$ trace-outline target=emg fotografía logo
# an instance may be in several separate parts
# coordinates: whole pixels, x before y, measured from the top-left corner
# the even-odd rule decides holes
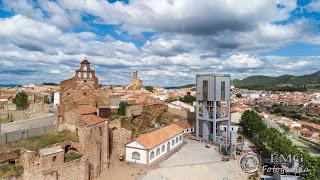
[[[240,166],[245,173],[249,174],[253,174],[258,170],[260,166],[260,162],[258,156],[258,155],[253,152],[250,152],[245,154],[239,159]]]

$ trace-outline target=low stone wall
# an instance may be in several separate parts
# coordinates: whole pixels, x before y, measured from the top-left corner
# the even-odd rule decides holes
[[[50,134],[54,133],[58,131],[58,117],[55,115],[49,115],[51,116],[42,117],[40,118],[27,120],[8,123],[4,124],[1,124],[1,128],[0,143],[6,143],[16,141],[18,140],[31,138],[41,136],[46,134]]]
[[[46,127],[29,129],[20,131],[16,131],[7,133],[2,135],[0,135],[0,143],[7,143],[17,141],[22,139],[26,139],[30,138],[37,137],[47,134],[52,134],[58,131],[58,128],[55,124],[54,126],[50,126]]]
[[[58,177],[57,179],[62,180],[87,180],[91,179],[88,177],[90,176],[89,171],[89,161],[87,158],[83,157],[84,158],[76,159],[76,160],[65,163],[61,166],[59,167],[57,171]]]

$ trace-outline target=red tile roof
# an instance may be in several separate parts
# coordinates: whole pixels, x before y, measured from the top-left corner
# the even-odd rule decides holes
[[[93,107],[78,107],[72,110],[76,111],[75,112],[81,115],[84,115],[93,114],[97,112],[97,108]]]
[[[193,127],[188,123],[183,123],[178,125],[180,126],[180,127],[184,129],[191,128]]]
[[[87,125],[90,125],[98,123],[102,121],[103,121],[103,119],[95,115],[90,114],[88,115],[83,115],[81,116],[84,121],[85,121]]]
[[[17,153],[13,152],[4,152],[0,153],[0,163],[3,163],[8,161],[11,160],[19,159],[19,155]]]
[[[167,126],[156,130],[151,132],[140,135],[139,137],[135,139],[138,142],[146,148],[149,149],[151,149],[169,139],[179,134],[180,133],[182,133],[183,129],[179,126],[176,124],[172,124]]]
[[[309,126],[314,128],[318,130],[320,130],[320,125],[319,124],[311,123],[303,121],[297,121],[298,123],[304,126]]]
[[[0,99],[9,99],[14,95],[10,94],[2,94],[1,96],[0,94]]]

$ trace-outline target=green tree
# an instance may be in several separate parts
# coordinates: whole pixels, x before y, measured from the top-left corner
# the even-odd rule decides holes
[[[153,92],[154,89],[153,86],[145,86],[145,89],[148,91]]]
[[[195,101],[196,101],[196,97],[194,96],[189,95],[185,95],[184,97],[178,99],[181,101],[192,105],[194,100]]]
[[[24,92],[19,92],[15,97],[12,102],[20,109],[26,109],[28,106],[28,95]]]
[[[125,114],[125,108],[130,105],[129,104],[128,102],[121,102],[119,105],[118,114],[124,116]]]
[[[284,129],[286,132],[290,131],[290,127],[287,126],[283,124],[280,125],[282,129]]]
[[[256,112],[252,110],[248,110],[243,113],[241,123],[244,128],[244,133],[251,137],[253,141],[259,149],[265,151],[262,153],[267,154],[276,153],[284,155],[285,157],[289,155],[298,155],[303,157],[302,165],[311,171],[303,175],[304,179],[312,180],[317,179],[320,173],[320,157],[313,157],[305,151],[300,151],[296,146],[292,144],[291,140],[287,139],[285,135],[280,133],[276,129],[272,128],[267,128],[267,127]]]
[[[176,98],[168,98],[164,101],[169,102],[173,102],[177,100]]]
[[[281,113],[282,112],[281,108],[277,108],[272,112],[277,113]]]

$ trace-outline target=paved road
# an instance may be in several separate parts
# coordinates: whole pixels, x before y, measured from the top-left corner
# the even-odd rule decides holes
[[[264,121],[266,124],[268,128],[274,128],[281,133],[282,133],[286,132],[275,122],[271,119],[266,119],[268,120]]]
[[[299,139],[296,135],[292,134],[285,134],[286,137],[291,140],[293,144],[297,146],[297,147],[301,149],[306,150],[310,153],[310,155],[316,156],[320,156],[320,152],[309,146],[301,142],[302,140]],[[285,133],[285,131],[281,128],[279,124],[278,124],[274,121],[270,119],[269,119],[265,121],[265,122],[269,129],[270,128],[274,128],[281,133]]]
[[[159,168],[149,171],[141,180],[186,180],[215,179],[220,180],[224,179],[228,180],[241,179],[247,179],[248,177],[241,169],[239,165],[237,160],[222,161],[222,160],[220,155],[215,146],[211,146],[211,148],[205,148],[204,144],[193,140],[189,140],[188,143],[177,152],[164,162],[160,164]]]
[[[299,138],[294,136],[294,135],[289,134],[287,135],[286,135],[288,139],[290,139],[293,143],[294,144],[301,149],[306,150],[311,154],[309,155],[316,156],[320,156],[320,152],[313,148],[302,142],[304,140],[299,139]]]

